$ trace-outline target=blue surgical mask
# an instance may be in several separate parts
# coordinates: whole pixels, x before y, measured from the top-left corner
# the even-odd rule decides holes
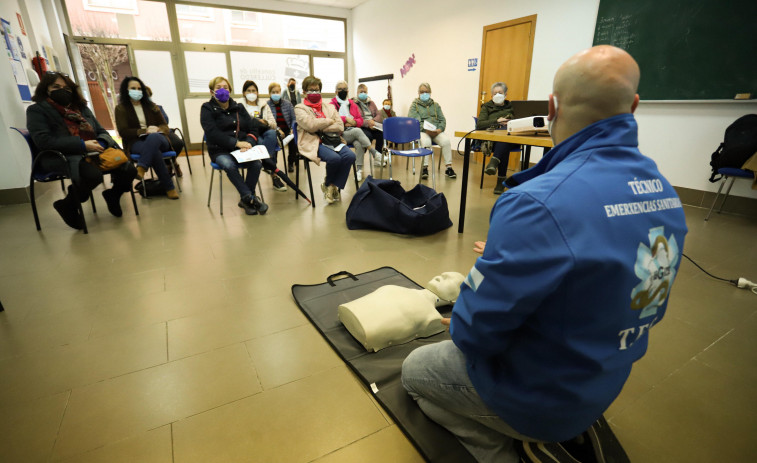
[[[362,92],[358,94],[358,98],[362,101],[366,101],[368,97],[367,93],[366,92]]]
[[[391,105],[384,105],[383,108],[387,111],[391,110]]]
[[[281,99],[281,95],[279,94],[271,94],[271,99],[275,102],[279,102]]]
[[[129,89],[128,92],[129,96],[132,100],[139,101],[141,100],[143,96],[143,92],[141,90]]]
[[[430,98],[430,93],[426,92],[420,94],[420,99],[425,102],[429,100]]]

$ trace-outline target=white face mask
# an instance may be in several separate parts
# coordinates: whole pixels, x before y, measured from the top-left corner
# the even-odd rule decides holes
[[[256,101],[257,101],[258,95],[255,93],[249,93],[245,95],[245,96],[248,102],[253,103]]]
[[[553,95],[553,100],[555,109],[555,113],[554,117],[550,120],[547,121],[548,132],[551,138],[552,136],[552,127],[557,117],[558,104],[558,100],[556,96]]]
[[[498,93],[494,95],[493,94],[492,100],[495,104],[500,105],[504,103],[505,99],[505,95],[503,94]]]

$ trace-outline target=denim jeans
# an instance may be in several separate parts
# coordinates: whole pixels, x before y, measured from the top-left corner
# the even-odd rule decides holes
[[[320,145],[318,149],[318,156],[322,161],[326,162],[326,172],[325,183],[327,186],[332,184],[336,186],[340,189],[344,188],[349,177],[351,167],[355,161],[355,153],[345,146],[338,152],[324,145]]]
[[[169,151],[171,147],[166,137],[160,133],[152,133],[136,141],[131,146],[129,151],[133,154],[139,154],[140,158],[137,165],[146,169],[152,167],[156,173],[160,181],[161,185],[166,191],[174,189],[174,184],[164,162],[162,152]]]
[[[258,144],[263,144],[266,148],[268,152],[273,163],[276,164],[277,160],[277,153],[276,149],[278,141],[277,140],[277,131],[274,129],[270,129],[265,132],[258,141]]]
[[[363,161],[365,150],[370,146],[371,142],[366,135],[360,128],[354,127],[349,127],[343,132],[342,136],[347,143],[353,146],[356,159],[355,164],[358,169],[362,169],[364,162]]]
[[[475,458],[478,462],[517,463],[520,459],[514,447],[514,439],[531,440],[514,430],[484,404],[471,382],[467,373],[465,356],[451,341],[443,341],[435,344],[423,346],[413,351],[405,360],[402,366],[402,384],[427,416],[450,431]]]
[[[233,156],[229,154],[218,154],[214,161],[226,173],[229,179],[239,193],[242,199],[253,196],[255,190],[262,166],[261,161],[257,160],[239,164]],[[240,168],[247,169],[246,178],[243,178],[239,171]]]
[[[521,146],[517,144],[508,143],[504,142],[495,142],[493,148],[493,156],[501,161],[498,166],[498,176],[506,176],[509,159],[510,152],[519,150]]]

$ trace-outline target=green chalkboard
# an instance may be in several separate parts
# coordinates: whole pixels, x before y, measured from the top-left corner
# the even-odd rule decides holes
[[[733,99],[737,93],[751,93],[753,98],[757,97],[757,0],[600,0],[593,45],[610,44],[625,49],[637,60],[641,69],[639,95],[642,100],[692,100]]]

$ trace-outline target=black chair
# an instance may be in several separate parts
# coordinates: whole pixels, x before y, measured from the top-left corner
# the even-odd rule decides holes
[[[36,205],[35,190],[34,188],[35,182],[45,183],[55,181],[60,181],[62,190],[65,194],[65,190],[64,179],[71,179],[71,175],[66,158],[61,152],[52,150],[45,150],[41,151],[36,147],[28,130],[11,127],[23,136],[29,147],[32,158],[32,165],[30,179],[29,191],[35,223],[38,231],[42,230]],[[40,169],[38,163],[44,157],[57,157],[63,161],[64,168],[64,172],[45,172]],[[84,234],[88,234],[88,230],[81,205],[77,202],[82,219]],[[136,215],[140,215],[138,209],[134,193],[133,188],[129,188]],[[97,213],[93,195],[90,195],[90,200],[93,209],[93,213]]]
[[[174,134],[178,133],[183,143],[183,150],[187,159],[187,162],[190,173],[192,176],[192,169],[190,161],[189,163],[189,158],[186,141],[182,131],[178,128],[169,128],[170,132]],[[164,118],[167,125],[169,121],[168,116],[164,109],[161,105],[156,105],[159,109]],[[176,157],[176,161],[178,161],[178,158],[182,152],[178,152]]]

